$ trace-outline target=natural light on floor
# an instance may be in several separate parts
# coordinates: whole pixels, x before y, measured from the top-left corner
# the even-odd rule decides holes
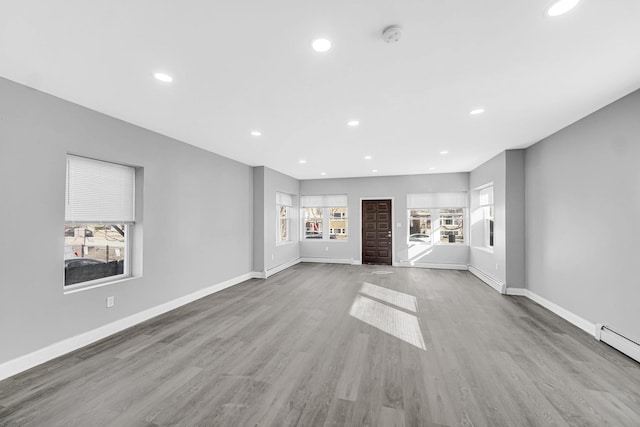
[[[360,293],[378,300],[386,302],[415,313],[417,310],[417,301],[414,296],[379,286],[364,281],[362,288],[360,289]]]
[[[357,295],[353,303],[350,311],[350,315],[357,319],[420,349],[426,350],[426,348],[417,317],[398,309],[366,297],[362,295]],[[391,300],[402,303],[408,305],[412,304],[407,302],[413,297],[413,312],[416,308],[415,297],[377,286],[365,282],[361,290],[362,293],[384,301]],[[394,301],[389,303],[396,305]]]

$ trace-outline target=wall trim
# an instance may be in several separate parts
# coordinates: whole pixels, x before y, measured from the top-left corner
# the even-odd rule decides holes
[[[468,270],[469,266],[465,264],[457,264],[435,263],[412,263],[404,261],[394,262],[393,265],[395,267],[416,268],[431,269],[437,269],[460,270]]]
[[[350,265],[354,264],[354,259],[332,258],[309,257],[301,257],[299,262],[306,263],[316,263],[339,264],[346,264]]]
[[[159,305],[97,328],[63,340],[33,352],[0,364],[0,380],[7,378],[29,369],[98,341],[147,320],[207,296],[218,292],[256,277],[256,275],[262,276],[261,273],[251,272],[230,279]]]
[[[588,321],[566,309],[527,289],[519,288],[507,288],[506,295],[513,295],[524,296],[539,304],[562,318],[586,332],[593,337],[597,337],[598,332],[596,329],[596,325]]]
[[[296,258],[296,259],[286,262],[263,272],[263,278],[265,279],[275,274],[284,270],[300,263],[301,262],[301,258]]]
[[[529,292],[527,289],[523,288],[516,288],[508,287],[506,290],[506,295],[515,296],[523,296],[528,297]]]
[[[507,290],[506,283],[503,283],[494,278],[475,267],[469,264],[468,270],[475,276],[491,287],[497,291],[502,294],[506,294]]]

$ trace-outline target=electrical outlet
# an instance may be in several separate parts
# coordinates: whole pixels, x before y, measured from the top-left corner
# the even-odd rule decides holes
[[[115,301],[114,296],[108,296],[106,300],[106,307],[109,308],[113,307],[115,303]]]

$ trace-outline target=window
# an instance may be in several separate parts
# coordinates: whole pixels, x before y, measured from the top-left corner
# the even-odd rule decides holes
[[[304,239],[323,239],[323,208],[303,208],[304,218]]]
[[[411,194],[407,195],[408,218],[409,225],[408,230],[408,243],[413,244],[443,244],[464,243],[464,218],[467,205],[467,193],[439,193]]]
[[[69,155],[68,154],[65,199],[64,255],[65,277],[64,286],[78,285],[130,276],[131,266],[129,237],[134,226],[134,216],[135,169],[131,167]]]
[[[293,197],[289,194],[277,192],[276,195],[276,203],[277,219],[278,223],[277,228],[278,231],[276,243],[281,244],[286,243],[291,241],[290,232],[290,210],[293,204]]]
[[[328,208],[330,217],[330,226],[333,230],[333,232],[330,232],[330,239],[346,240],[348,236],[347,235],[347,207],[336,207],[332,208]]]
[[[431,209],[409,209],[409,242],[424,243],[431,243],[432,230]]]
[[[440,220],[440,239],[442,243],[461,243],[464,241],[463,230],[463,208],[445,208],[439,210]]]
[[[483,245],[488,248],[493,248],[494,244],[494,190],[493,186],[483,188],[479,192],[478,199],[479,209],[481,213],[483,225]]]
[[[304,219],[304,240],[348,240],[348,211],[347,204],[348,200],[346,195],[321,195],[319,196],[301,196],[301,203]]]

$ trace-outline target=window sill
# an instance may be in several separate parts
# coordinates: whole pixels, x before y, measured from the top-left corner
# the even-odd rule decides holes
[[[139,278],[141,276],[120,276],[113,280],[107,280],[108,278],[85,283],[86,284],[80,284],[70,285],[64,288],[63,293],[64,295],[71,294],[107,286],[129,281]]]
[[[302,242],[323,243],[347,243],[350,241],[347,239],[304,239],[300,241]]]
[[[291,240],[290,241],[282,242],[276,242],[276,247],[289,245],[295,243],[295,241]]]

